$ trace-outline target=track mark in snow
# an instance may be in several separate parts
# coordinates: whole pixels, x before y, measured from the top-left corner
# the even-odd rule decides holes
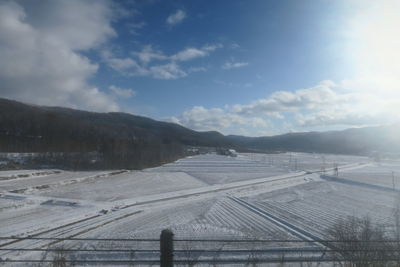
[[[303,240],[313,242],[313,244],[316,244],[320,246],[326,247],[323,243],[319,242],[321,239],[310,233],[291,224],[285,221],[280,219],[273,215],[266,212],[266,211],[262,210],[255,206],[245,201],[235,197],[229,197],[230,199],[243,206],[249,210],[257,214],[273,223],[278,226],[284,229],[293,235]]]
[[[126,218],[137,214],[142,212],[142,210],[138,210],[121,216],[105,222],[100,224],[81,231],[77,233],[71,235],[66,238],[73,238],[75,237],[83,234],[101,227],[109,224]],[[62,240],[56,240],[58,241],[54,241],[49,244],[44,245],[47,246],[53,245],[57,243],[62,242]]]
[[[11,248],[42,248],[50,246],[63,241],[63,239],[73,238],[91,231],[109,224],[126,218],[137,214],[142,212],[142,210],[137,210],[132,212],[111,218],[109,220],[91,221],[103,215],[97,215],[87,218],[65,225],[58,227],[29,236],[30,237],[39,237],[45,234],[49,234],[53,237],[60,238],[60,240],[53,241],[45,240],[17,239],[0,245],[0,247],[8,247],[9,245],[16,244]],[[8,255],[12,253],[12,252],[6,252],[1,255],[2,256]]]
[[[89,217],[76,221],[70,223],[57,227],[50,229],[37,233],[27,236],[30,237],[38,237],[41,235],[50,233],[54,231],[62,229],[73,225],[87,221],[98,217],[102,215],[95,215],[90,217]],[[9,242],[0,244],[0,247],[4,247],[5,246],[23,241],[25,239],[18,239]]]

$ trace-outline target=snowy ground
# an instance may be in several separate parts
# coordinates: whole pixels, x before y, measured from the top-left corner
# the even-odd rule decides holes
[[[400,162],[390,162],[382,161],[384,162],[376,163],[372,164],[363,168],[351,170],[344,170],[339,173],[339,177],[354,181],[375,185],[383,186],[389,188],[393,188],[400,191]]]
[[[204,183],[183,172],[166,173],[158,172],[149,173],[137,171],[133,171],[116,175],[103,177],[91,180],[87,180],[77,183],[41,190],[38,194],[45,196],[61,197],[77,199],[82,199],[100,201],[113,201],[122,199],[126,199],[181,190],[201,187],[205,185]]]
[[[376,222],[386,225],[389,230],[393,223],[393,210],[397,202],[397,193],[338,181],[321,179],[318,173],[324,166],[330,176],[334,163],[340,166],[339,177],[345,181],[357,181],[391,188],[393,183],[392,172],[395,173],[395,185],[400,186],[400,179],[396,175],[400,170],[400,163],[394,161],[375,163],[364,157],[299,153],[277,154],[241,154],[236,158],[216,155],[201,155],[187,158],[155,168],[139,171],[66,172],[54,170],[44,173],[35,170],[6,172],[0,172],[0,186],[0,236],[24,236],[33,234],[39,237],[120,238],[158,238],[162,229],[169,228],[173,230],[177,239],[264,239],[269,240],[284,239],[290,241],[284,244],[273,242],[264,246],[299,247],[298,241],[326,236],[326,231],[339,219],[347,216],[370,217]],[[89,244],[76,241],[68,241],[63,244],[72,247],[86,247],[107,248],[139,246],[143,248],[158,248],[159,244],[98,242]],[[46,247],[50,243],[45,240],[22,240],[9,244],[3,239],[0,244],[1,248]],[[18,254],[1,251],[0,257],[29,257],[30,253]],[[87,252],[82,258],[94,258]]]
[[[333,168],[336,163],[339,166],[358,163],[366,163],[370,162],[370,159],[366,157],[345,155],[325,154],[308,153],[304,153],[290,152],[292,153],[268,154],[243,154],[248,158],[264,163],[271,166],[279,167],[292,170],[294,169],[299,170],[305,170],[310,171]]]
[[[272,176],[288,173],[290,170],[281,166],[271,165],[267,163],[252,159],[247,155],[240,155],[237,157],[230,157],[215,155],[199,155],[201,156],[192,157],[179,160],[173,163],[167,164],[160,167],[146,170],[149,172],[174,172],[183,171],[205,183],[210,185],[217,184],[222,184],[232,182]]]
[[[382,192],[377,190],[339,183],[322,181],[315,181],[315,182],[304,184],[291,188],[287,188],[245,198],[250,202],[261,208],[298,227],[312,233],[321,238],[327,237],[327,231],[336,222],[341,219],[351,216],[355,216],[359,218],[363,218],[367,216],[377,223],[387,226],[388,230],[395,222],[393,215],[398,197],[397,193]]]

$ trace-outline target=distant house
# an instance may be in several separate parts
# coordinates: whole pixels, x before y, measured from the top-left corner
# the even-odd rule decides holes
[[[228,149],[228,155],[233,157],[237,157],[237,154],[236,150],[232,149]]]
[[[217,150],[217,154],[222,155],[234,157],[238,156],[237,155],[237,154],[236,150],[232,149],[222,148],[218,148]]]

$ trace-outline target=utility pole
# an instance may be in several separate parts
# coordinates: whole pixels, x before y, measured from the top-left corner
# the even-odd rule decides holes
[[[334,163],[334,176],[337,177],[339,176],[339,171],[338,164],[336,163]]]
[[[393,170],[392,172],[392,182],[393,190],[395,190],[395,174]]]

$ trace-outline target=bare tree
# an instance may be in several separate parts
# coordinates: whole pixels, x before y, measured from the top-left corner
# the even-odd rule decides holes
[[[390,251],[392,250],[387,238],[385,235],[385,230],[383,226],[377,224],[373,224],[370,218],[366,217],[362,219],[354,217],[347,217],[349,218],[339,220],[328,232],[331,238],[335,242],[327,244],[329,246],[333,249],[333,255],[336,260],[340,262],[345,262],[347,266],[361,267],[372,266],[370,267],[381,266],[387,266],[387,264],[391,258]]]
[[[400,195],[399,193],[396,197],[395,204],[393,212],[394,222],[393,234],[395,239],[395,241],[393,245],[397,252],[399,252],[400,250]],[[397,255],[393,255],[397,258],[397,265],[400,266],[400,254],[398,253],[395,254]]]
[[[192,242],[187,241],[182,243],[183,259],[184,263],[181,265],[191,267],[196,265],[198,261],[198,260],[202,253],[195,250]]]
[[[54,246],[49,246],[47,250],[41,255],[41,260],[40,258],[41,263],[37,266],[42,266],[61,267],[74,266],[73,259],[72,261],[72,256],[66,247],[64,243],[61,244],[53,247]],[[44,264],[45,262],[49,264]]]
[[[218,259],[220,255],[222,250],[223,250],[224,246],[224,244],[222,244],[220,248],[217,249],[209,265],[210,266],[217,267],[218,265]]]

